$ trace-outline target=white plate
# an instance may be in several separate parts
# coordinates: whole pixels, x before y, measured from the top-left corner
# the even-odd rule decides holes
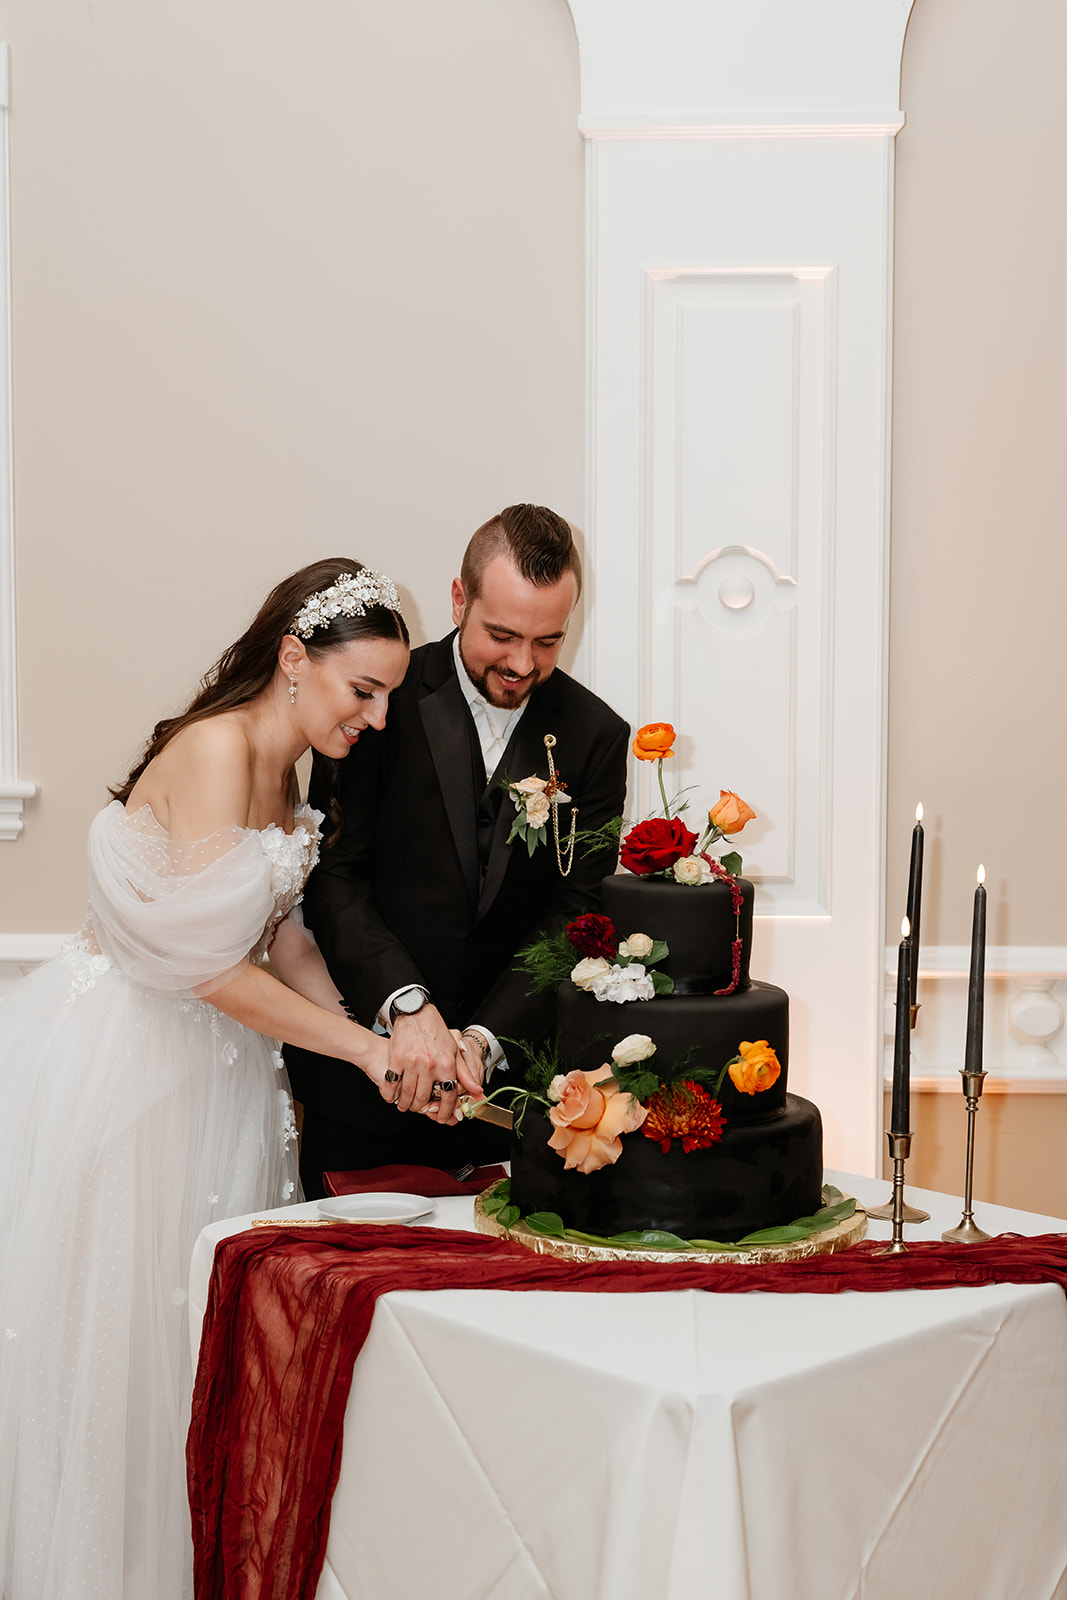
[[[405,1223],[431,1215],[436,1209],[435,1199],[413,1194],[386,1192],[367,1192],[323,1199],[318,1202],[319,1213],[331,1219],[354,1222]]]

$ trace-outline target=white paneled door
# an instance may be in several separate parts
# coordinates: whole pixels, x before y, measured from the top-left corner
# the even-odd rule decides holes
[[[744,5],[716,0],[571,0],[582,55],[583,127],[588,143],[589,552],[593,579],[583,656],[586,678],[633,721],[670,720],[681,734],[670,774],[674,788],[692,786],[694,817],[726,787],[738,791],[759,813],[740,841],[746,872],[757,884],[754,972],[787,988],[792,998],[791,1086],[820,1103],[830,1165],[873,1172],[878,1161],[882,1032],[886,644],[893,139],[899,127],[899,61],[910,0],[866,0],[843,17],[840,0],[770,0]],[[656,808],[651,767],[635,772],[630,809],[642,815]]]

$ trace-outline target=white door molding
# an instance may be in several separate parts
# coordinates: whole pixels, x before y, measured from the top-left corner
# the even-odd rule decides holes
[[[829,1164],[871,1174],[880,1168],[893,139],[899,128],[900,55],[912,0],[569,0],[581,51],[581,128],[587,139],[588,409],[586,538],[593,578],[581,663],[586,679],[635,723],[669,719],[681,734],[670,778],[707,805],[723,786],[739,791],[759,813],[740,842],[748,874],[758,882],[755,971],[792,995],[791,1085],[821,1105]],[[653,809],[647,769],[639,773],[631,810]]]
[[[18,779],[18,724],[13,489],[10,253],[9,104],[9,52],[7,44],[0,44],[0,841],[17,839],[23,828],[22,804],[36,793],[36,785]]]

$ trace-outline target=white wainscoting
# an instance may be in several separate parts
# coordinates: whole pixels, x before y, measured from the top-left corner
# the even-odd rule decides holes
[[[828,1161],[847,1170],[874,1172],[880,1164],[888,525],[893,167],[902,41],[912,0],[761,0],[571,0],[582,60],[581,128],[587,139],[588,311],[588,502],[585,531],[592,575],[580,671],[631,722],[671,721],[680,735],[667,775],[672,789],[691,786],[694,823],[723,787],[738,791],[759,814],[738,843],[757,892],[753,971],[791,993],[791,1085],[822,1107]],[[654,769],[642,764],[633,776],[631,815],[657,810]]]
[[[0,933],[0,1000],[25,976],[37,966],[56,955],[71,934],[29,933]]]
[[[984,1065],[989,1075],[984,1092],[1067,1093],[1067,947],[988,947],[987,951],[984,1015]],[[959,1071],[963,1061],[970,949],[964,946],[935,946],[921,951],[918,993],[921,1008],[912,1034],[911,1079],[913,1088],[962,1092]],[[895,1021],[896,947],[886,951],[885,1024],[885,1075],[891,1080]]]

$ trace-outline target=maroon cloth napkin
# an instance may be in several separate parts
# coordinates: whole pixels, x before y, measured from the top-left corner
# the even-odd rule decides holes
[[[477,1168],[467,1180],[457,1180],[445,1171],[421,1165],[388,1165],[369,1169],[323,1172],[324,1185],[329,1193],[335,1196],[364,1192],[390,1192],[413,1193],[420,1196],[435,1197],[478,1194],[507,1175],[505,1167],[497,1165]]]
[[[1067,1289],[1067,1235],[999,1238],[973,1247],[917,1242],[903,1255],[878,1258],[879,1243],[868,1240],[843,1253],[765,1266],[632,1263],[571,1264],[499,1239],[469,1232],[341,1225],[326,1230],[292,1225],[257,1229],[225,1239],[217,1246],[197,1373],[187,1454],[197,1600],[303,1600],[314,1593],[326,1551],[331,1500],[340,1468],[343,1422],[355,1359],[367,1335],[378,1296],[397,1289],[473,1288],[628,1293],[698,1289],[714,1292],[825,1293],[1053,1282]]]

